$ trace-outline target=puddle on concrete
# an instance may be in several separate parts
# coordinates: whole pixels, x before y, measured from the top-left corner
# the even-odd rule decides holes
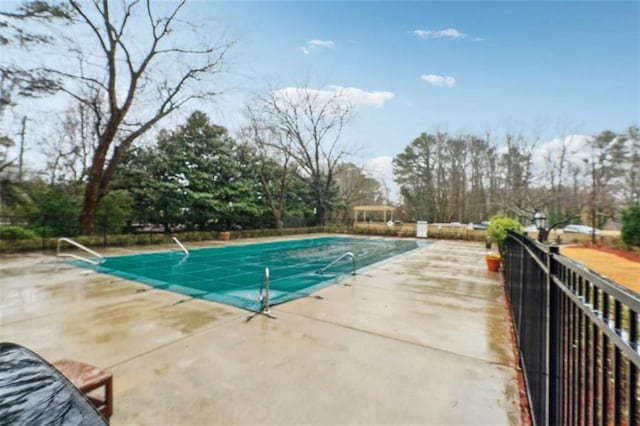
[[[158,325],[176,330],[185,335],[190,334],[212,323],[217,321],[222,317],[226,317],[232,314],[228,310],[214,306],[206,310],[191,310],[186,306],[183,308],[180,305],[158,310],[159,317],[153,319]]]
[[[493,307],[489,307],[486,311],[486,320],[488,344],[489,349],[496,357],[499,363],[506,366],[514,366],[513,351],[510,338],[507,318],[503,308]]]
[[[67,280],[61,279],[62,282],[50,283],[41,283],[37,285],[28,287],[29,292],[23,292],[24,298],[23,303],[28,304],[42,302],[46,302],[49,306],[51,300],[82,300],[86,303],[92,299],[97,300],[103,299],[106,297],[113,298],[132,293],[133,289],[131,285],[122,280],[102,275],[92,275],[90,276],[77,276],[71,277]]]
[[[92,319],[99,322],[103,321],[112,324],[120,324],[129,322],[134,318],[141,316],[139,312],[147,312],[151,309],[157,308],[151,301],[140,298],[132,299],[104,305],[92,311]]]
[[[165,337],[171,335],[170,330],[184,336],[191,334],[233,313],[224,308],[215,306],[207,306],[189,307],[184,304],[173,306],[158,307],[148,300],[139,299],[122,302],[99,308],[87,314],[88,320],[81,322],[72,321],[66,324],[67,331],[81,337],[87,336],[98,344],[106,344],[112,342],[121,342],[134,335],[143,334],[149,336],[156,334]]]
[[[501,306],[491,306],[486,308],[486,316],[488,345],[490,350],[498,359],[501,364],[512,368],[513,380],[504,383],[504,387],[505,407],[507,411],[508,421],[510,425],[517,425],[521,424],[521,413],[520,392],[518,382],[516,375],[520,373],[516,370],[514,352],[517,349],[513,347],[510,331],[511,320],[509,317],[510,313],[506,309],[503,303]],[[496,294],[503,301],[504,293],[501,287],[497,287]]]
[[[168,371],[168,366],[164,365],[166,366],[158,367],[154,368],[153,371],[155,375],[160,376],[165,376]]]
[[[465,304],[478,304],[484,306],[489,301],[495,300],[495,294],[490,290],[496,286],[489,285],[479,285],[472,282],[464,281],[455,278],[441,279],[426,281],[422,283],[406,283],[403,287],[423,296],[427,299],[440,299],[444,300],[448,299],[453,305],[459,305],[461,301]]]
[[[514,381],[512,382],[505,383],[505,387],[504,391],[506,408],[509,425],[521,425],[520,404],[520,398],[518,386],[514,377]]]
[[[64,266],[52,266],[48,266],[36,267],[32,266],[26,267],[18,267],[4,268],[0,269],[0,277],[7,278],[14,277],[18,277],[27,275],[50,274],[56,273],[65,270],[69,270],[69,268]]]

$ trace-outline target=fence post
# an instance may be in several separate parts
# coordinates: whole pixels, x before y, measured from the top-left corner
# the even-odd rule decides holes
[[[42,244],[42,248],[43,252],[45,250],[46,232],[46,214],[43,214],[42,217],[42,228],[41,232]]]
[[[107,232],[108,218],[107,214],[103,214],[102,217],[102,225],[103,243],[103,247],[106,247],[107,245]]]
[[[546,362],[547,366],[546,395],[547,393],[545,424],[560,424],[562,419],[562,415],[561,411],[562,407],[561,399],[562,391],[561,369],[562,361],[561,341],[560,332],[562,317],[560,310],[560,291],[553,281],[553,277],[557,275],[558,271],[558,264],[555,256],[559,255],[559,246],[551,245],[547,254],[547,276],[546,278],[548,291],[547,340]]]

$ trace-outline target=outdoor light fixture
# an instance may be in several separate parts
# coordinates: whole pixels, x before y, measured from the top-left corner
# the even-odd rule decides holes
[[[534,221],[535,225],[538,230],[538,241],[542,243],[546,240],[547,232],[547,218],[545,214],[537,210],[534,215]]]

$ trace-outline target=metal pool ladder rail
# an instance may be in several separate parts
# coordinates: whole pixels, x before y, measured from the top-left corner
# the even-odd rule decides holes
[[[185,256],[189,256],[190,253],[189,252],[185,247],[177,238],[178,237],[173,237],[172,239],[180,248],[183,252],[184,252]]]
[[[269,268],[265,268],[265,272],[263,284],[260,289],[259,296],[262,307],[260,310],[255,312],[246,318],[245,322],[248,322],[256,316],[260,314],[272,319],[276,319],[276,317],[271,314],[269,308],[269,299],[270,277]],[[263,297],[262,291],[264,287],[265,293]]]
[[[337,263],[341,260],[346,257],[351,257],[352,259],[352,263],[353,267],[352,271],[352,275],[356,276],[356,262],[354,254],[351,252],[346,252],[337,258],[329,264],[323,268],[317,271],[316,270],[316,274],[323,275],[324,271]]]
[[[71,239],[66,237],[58,238],[57,245],[57,257],[69,257],[86,262],[91,264],[96,265],[102,264],[105,260],[103,256],[98,253],[75,241]],[[98,258],[100,260],[98,261],[87,258],[71,253],[61,253],[61,244],[64,242],[69,243],[77,248],[81,249]]]

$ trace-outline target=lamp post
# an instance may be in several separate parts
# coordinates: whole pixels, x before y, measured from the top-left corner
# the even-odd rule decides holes
[[[595,161],[589,161],[589,159],[583,159],[583,161],[587,166],[591,163],[591,200],[591,241],[595,246],[596,238],[596,182],[597,184],[596,175],[596,167]]]
[[[546,241],[547,235],[547,231],[546,227],[547,223],[547,218],[545,214],[537,210],[534,215],[534,221],[535,225],[538,230],[538,241],[542,243]]]
[[[592,209],[591,213],[592,239],[592,244],[595,245],[596,241],[596,235],[595,237],[596,227],[596,173],[595,162],[591,162],[592,168],[592,204],[591,209]]]

